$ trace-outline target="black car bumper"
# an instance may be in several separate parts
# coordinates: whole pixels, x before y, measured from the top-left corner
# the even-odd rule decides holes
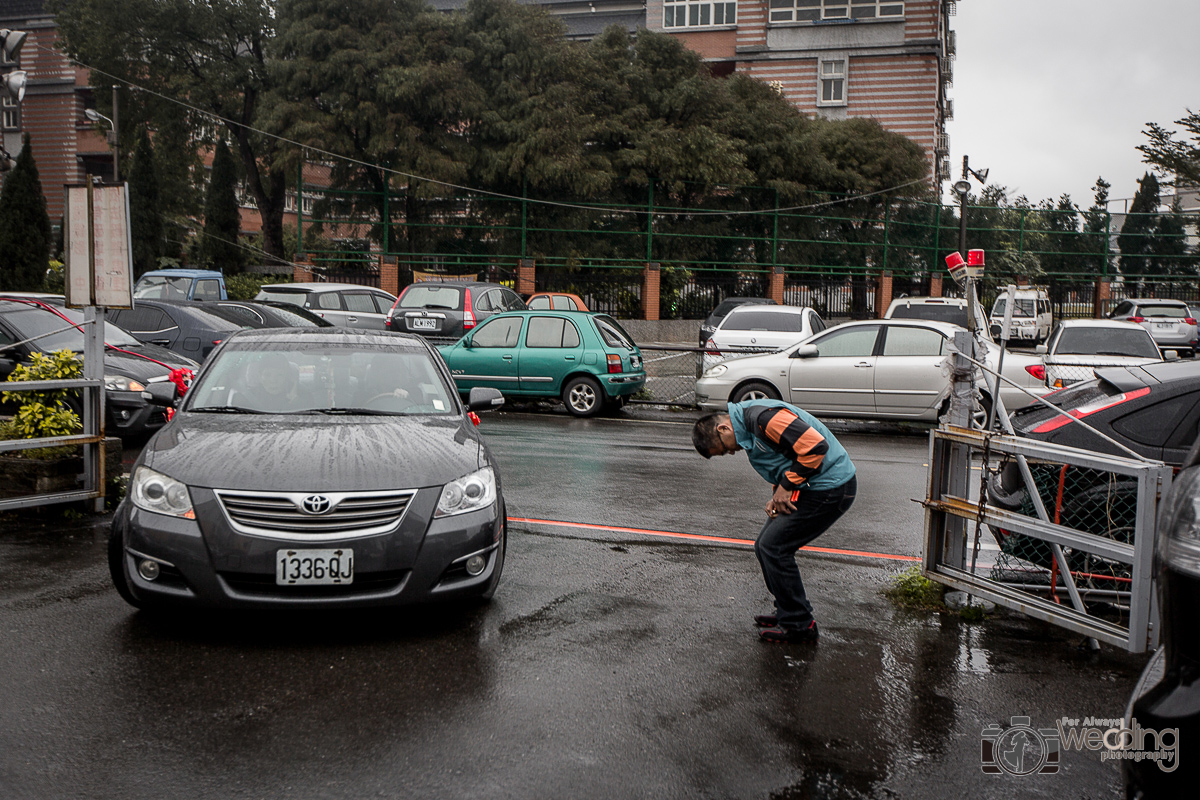
[[[126,499],[113,518],[113,535],[121,537],[126,578],[131,594],[146,605],[173,604],[208,608],[243,609],[399,606],[421,602],[481,596],[487,589],[500,562],[503,515],[498,502],[485,509],[449,517],[430,519],[441,488],[420,490],[395,530],[378,535],[312,542],[299,535],[286,538],[252,536],[234,531],[211,490],[192,489],[197,521],[143,511]],[[343,585],[298,586],[276,585],[276,558],[282,549],[341,548],[354,554],[354,581]],[[138,574],[138,562],[149,557],[160,566],[159,576],[151,582]],[[465,570],[466,559],[477,554],[487,559],[485,568],[474,577]]]

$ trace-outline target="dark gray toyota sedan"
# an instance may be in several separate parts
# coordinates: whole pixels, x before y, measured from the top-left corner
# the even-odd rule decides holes
[[[110,570],[119,594],[137,608],[174,603],[222,608],[273,608],[382,606],[493,595],[501,576],[506,547],[506,517],[498,467],[468,414],[504,403],[497,389],[477,389],[464,407],[441,357],[420,336],[335,328],[245,330],[232,336],[213,352],[171,420],[147,444],[133,467],[127,494],[114,517],[109,547]],[[174,385],[152,387],[147,399],[167,406],[174,401]]]

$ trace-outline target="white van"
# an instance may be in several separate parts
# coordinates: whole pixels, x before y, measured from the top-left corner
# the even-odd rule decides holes
[[[1014,298],[1014,306],[1009,337],[1009,341],[1028,341],[1040,344],[1048,338],[1053,322],[1050,302],[1045,291],[1036,289],[1017,289]],[[990,329],[993,339],[999,341],[1006,311],[1007,293],[1002,293],[995,302],[990,315]]]

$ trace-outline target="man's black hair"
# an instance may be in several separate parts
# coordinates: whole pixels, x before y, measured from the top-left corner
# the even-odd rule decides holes
[[[711,457],[711,451],[721,444],[720,437],[717,431],[717,427],[726,415],[718,412],[705,415],[696,422],[693,429],[693,444],[698,453],[707,459]]]

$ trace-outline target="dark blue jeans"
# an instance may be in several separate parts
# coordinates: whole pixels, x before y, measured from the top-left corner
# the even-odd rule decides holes
[[[851,507],[855,499],[857,488],[856,478],[852,478],[837,488],[826,490],[801,490],[792,513],[771,518],[763,527],[755,543],[755,552],[761,566],[767,587],[775,599],[776,617],[781,628],[806,628],[813,621],[812,606],[807,599],[795,557],[798,550],[824,532]]]

